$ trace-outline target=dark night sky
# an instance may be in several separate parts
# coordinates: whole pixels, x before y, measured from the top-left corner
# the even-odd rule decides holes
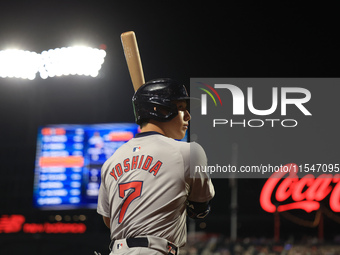
[[[133,91],[120,40],[120,33],[134,29],[137,36],[146,80],[161,77],[172,77],[188,85],[191,77],[339,77],[338,64],[339,57],[337,36],[338,31],[334,6],[316,5],[306,1],[275,1],[275,3],[260,1],[249,3],[237,1],[220,2],[216,4],[201,3],[190,1],[190,3],[167,1],[123,1],[63,1],[3,1],[0,5],[0,50],[15,46],[22,49],[38,52],[49,49],[83,43],[91,47],[98,47],[104,43],[107,47],[107,55],[99,77],[95,78],[75,77],[50,78],[44,81],[38,77],[33,81],[10,79],[0,79],[0,156],[1,164],[0,197],[1,201],[0,214],[25,213],[31,212],[36,134],[39,125],[69,123],[67,124],[122,122],[133,122],[132,106],[130,101]],[[240,232],[248,230],[256,235],[257,228],[249,226],[249,218],[253,216],[253,222],[266,219],[266,224],[271,223],[271,216],[263,212],[258,204],[258,197],[253,195],[258,191],[261,181],[243,180],[239,185]],[[224,220],[230,217],[229,206],[230,202],[226,180],[216,180],[216,194],[214,205],[216,219]],[[229,228],[228,222],[221,227]],[[268,226],[270,232],[273,226]]]

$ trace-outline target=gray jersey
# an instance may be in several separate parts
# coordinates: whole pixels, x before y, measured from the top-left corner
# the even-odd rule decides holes
[[[118,149],[103,165],[101,175],[101,184],[99,193],[97,210],[99,214],[110,218],[111,239],[120,239],[132,237],[150,235],[164,238],[180,247],[186,243],[186,200],[197,202],[206,202],[214,197],[214,188],[210,179],[202,172],[195,178],[190,178],[190,152],[195,153],[194,158],[198,161],[196,165],[207,165],[205,151],[196,143],[189,143],[177,141],[154,132],[140,133]]]

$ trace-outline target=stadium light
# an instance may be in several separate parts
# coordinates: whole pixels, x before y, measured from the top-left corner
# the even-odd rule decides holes
[[[12,78],[19,78],[33,80],[36,76],[36,74],[41,63],[40,55],[35,52],[23,51],[25,50],[8,49],[10,50],[0,51],[0,77],[5,78],[7,77]]]
[[[106,54],[105,50],[82,46],[77,46],[73,47],[67,47],[52,49],[44,51],[40,54],[33,52],[18,50],[8,50],[0,51],[0,77],[5,78],[20,78],[33,80],[38,72],[40,73],[40,77],[43,79],[50,77],[72,75],[82,75],[94,77],[97,77],[104,61]]]
[[[43,64],[39,70],[41,78],[45,79],[48,77],[60,76],[65,75],[82,75],[95,77],[98,76],[99,71],[104,61],[106,55],[106,51],[93,48],[81,46],[75,46],[77,47],[59,48],[53,50],[43,51],[41,54]]]

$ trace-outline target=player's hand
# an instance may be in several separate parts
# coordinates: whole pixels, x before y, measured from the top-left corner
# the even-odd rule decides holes
[[[205,202],[201,203],[202,202],[197,202],[187,201],[186,204],[187,214],[190,218],[195,219],[202,219],[206,217],[209,213],[211,208],[209,202]]]

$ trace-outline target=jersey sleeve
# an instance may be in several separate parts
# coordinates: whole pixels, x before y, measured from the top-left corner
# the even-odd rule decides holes
[[[204,150],[198,143],[192,142],[194,143],[190,143],[190,157],[188,170],[187,177],[187,183],[189,186],[188,200],[194,202],[206,202],[210,200],[214,197],[215,193],[214,187],[211,180],[209,176],[205,171],[200,171],[207,166],[207,158]]]
[[[103,166],[101,173],[101,182],[99,190],[98,199],[97,209],[97,213],[103,216],[110,218],[110,214],[109,201],[106,190],[105,185],[104,172],[104,168]]]

